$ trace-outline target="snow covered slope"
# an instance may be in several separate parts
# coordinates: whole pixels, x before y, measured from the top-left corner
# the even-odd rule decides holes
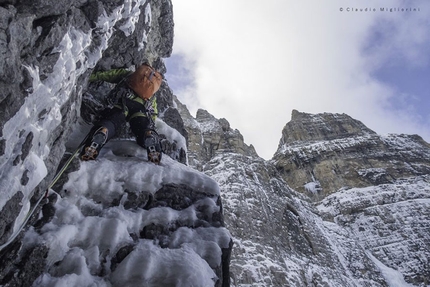
[[[386,286],[378,268],[374,265],[358,242],[352,239],[342,230],[336,230],[341,234],[334,234],[330,225],[322,220],[314,206],[302,195],[290,189],[287,184],[278,175],[273,165],[262,160],[233,154],[227,154],[212,159],[205,167],[206,173],[210,175],[219,183],[224,201],[224,211],[226,224],[234,237],[234,244],[231,263],[232,286],[375,286]],[[355,270],[354,263],[363,266],[368,272],[359,272]],[[344,253],[354,254],[354,259],[344,257]]]
[[[79,169],[69,174],[68,180],[60,191],[62,198],[53,192],[49,197],[51,202],[44,206],[44,215],[24,236],[20,254],[31,253],[38,266],[31,271],[15,268],[4,262],[7,267],[1,274],[6,277],[13,277],[6,283],[12,286],[170,286],[222,286],[224,271],[228,277],[228,256],[231,249],[231,236],[224,226],[219,188],[216,182],[207,176],[165,156],[160,166],[147,162],[146,152],[133,141],[116,140],[108,143],[97,161],[81,163]],[[25,272],[27,278],[22,282],[19,277]],[[26,264],[29,258],[20,260],[21,265]],[[36,256],[34,250],[43,250]]]
[[[234,239],[231,267],[232,286],[423,286],[428,286],[430,249],[430,218],[429,213],[430,187],[430,148],[418,136],[392,135],[384,137],[377,135],[360,123],[345,115],[322,114],[314,115],[297,113],[284,131],[279,150],[272,161],[266,161],[251,154],[243,154],[233,147],[229,151],[213,148],[211,159],[202,166],[202,170],[219,183],[224,205],[225,222]],[[196,134],[200,126],[206,127],[201,133],[212,134],[209,141],[214,138],[227,139],[232,130],[218,130],[219,120],[212,118],[212,125],[207,122],[209,117],[200,120],[197,116],[190,129]],[[201,148],[210,146],[203,135],[199,144]],[[302,194],[293,189],[290,185],[299,186]],[[329,186],[341,186],[330,190]],[[355,179],[357,187],[351,186]]]
[[[320,202],[317,207],[327,227],[335,232],[340,227],[352,238],[356,240],[380,269],[389,286],[411,286],[402,281],[395,283],[398,277],[403,277],[409,282],[413,282],[421,287],[429,283],[430,273],[429,265],[430,261],[430,175],[426,175],[397,180],[393,183],[363,188],[356,188],[341,190],[329,196]],[[390,271],[386,275],[386,270]]]

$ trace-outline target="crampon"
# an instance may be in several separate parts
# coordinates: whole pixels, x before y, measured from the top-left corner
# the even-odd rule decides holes
[[[95,160],[97,157],[103,145],[106,143],[108,130],[104,127],[101,128],[95,132],[90,145],[85,147],[84,150],[83,154],[81,155],[81,159],[85,161],[91,160]]]
[[[161,160],[161,152],[159,152],[157,151],[155,146],[149,146],[147,149],[148,161],[149,161],[155,164],[159,165]]]

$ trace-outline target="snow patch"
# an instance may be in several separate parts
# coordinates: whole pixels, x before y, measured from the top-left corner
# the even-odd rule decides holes
[[[367,255],[375,264],[378,267],[386,281],[390,287],[411,287],[416,286],[411,284],[410,284],[405,281],[403,275],[399,272],[398,271],[388,267],[381,262],[373,256],[370,252],[366,252]]]
[[[313,194],[317,194],[321,192],[322,190],[321,185],[319,181],[314,181],[312,182],[306,183],[304,186],[305,190],[312,193]]]
[[[185,246],[178,249],[163,249],[153,244],[152,241],[145,240],[141,240],[139,244],[120,264],[116,270],[112,273],[112,282],[114,286],[173,286],[184,287],[191,286],[200,287],[214,286],[217,277],[208,264],[189,247]]]
[[[150,3],[145,8],[145,18],[146,20],[145,25],[151,28],[152,16]],[[148,38],[147,31],[146,29],[143,29],[142,43],[139,43],[139,51],[145,48],[146,43],[148,42]]]
[[[141,14],[140,7],[146,3],[146,0],[133,0],[129,1],[125,1],[122,10],[122,18],[124,18],[128,20],[118,28],[124,32],[125,36],[130,36],[134,32],[136,25],[136,23],[138,23],[140,15]],[[144,15],[147,16],[147,14]]]

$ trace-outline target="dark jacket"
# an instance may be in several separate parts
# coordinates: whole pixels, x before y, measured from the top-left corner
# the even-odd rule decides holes
[[[127,85],[127,78],[134,73],[133,72],[123,68],[121,69],[113,69],[108,71],[104,71],[98,72],[91,74],[89,80],[90,82],[101,81],[117,84],[117,87],[114,88],[113,93],[118,86],[124,86],[130,89],[130,96],[128,98],[141,104],[146,108],[149,103],[153,111],[152,116],[152,120],[155,121],[158,113],[157,101],[155,96],[153,96],[147,100],[141,98],[131,89]],[[142,116],[146,117],[146,114],[141,112],[137,112],[131,115],[127,115],[130,119],[138,116]],[[128,111],[123,111],[126,113]]]

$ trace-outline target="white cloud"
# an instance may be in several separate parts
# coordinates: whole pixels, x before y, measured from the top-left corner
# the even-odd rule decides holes
[[[233,127],[240,130],[248,144],[253,144],[262,157],[269,159],[276,150],[283,126],[289,121],[292,109],[310,113],[329,112],[346,113],[359,120],[379,133],[395,132],[419,133],[429,141],[430,136],[407,112],[389,110],[387,103],[396,90],[371,78],[371,71],[390,60],[393,55],[383,56],[394,46],[397,54],[401,53],[412,62],[420,63],[422,50],[418,49],[423,41],[428,41],[428,32],[423,19],[429,16],[428,5],[423,2],[419,4],[422,11],[407,15],[403,12],[341,12],[340,8],[360,8],[401,7],[400,1],[386,0],[359,1],[355,0],[270,0],[266,1],[248,0],[180,0],[174,2],[175,35],[174,54],[181,55],[186,63],[191,63],[191,73],[195,81],[184,90],[174,90],[175,94],[194,112],[197,107],[207,110],[219,118],[225,117]],[[386,40],[382,48],[370,50],[371,54],[363,55],[363,49],[371,31],[382,19],[390,22],[397,34],[391,39]],[[403,26],[405,17],[409,17],[408,27]]]

